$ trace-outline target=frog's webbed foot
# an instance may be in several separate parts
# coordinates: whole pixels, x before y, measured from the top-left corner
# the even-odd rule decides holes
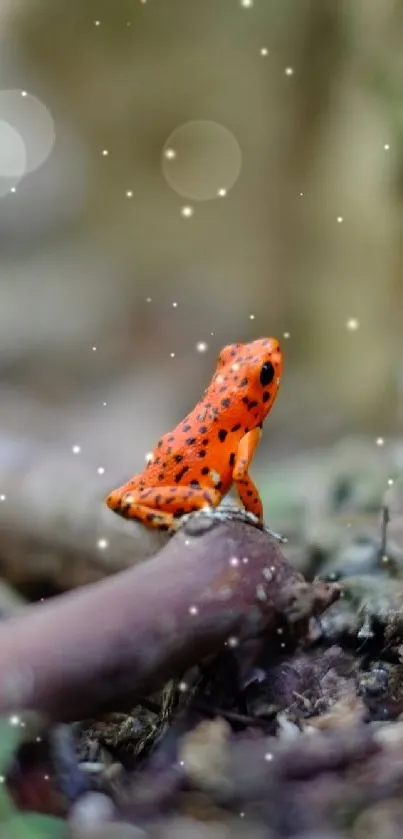
[[[247,522],[266,533],[266,534],[280,543],[287,543],[287,538],[275,532],[270,529],[252,513],[243,508],[232,505],[221,505],[217,507],[206,507],[198,511],[182,516],[178,523],[179,527],[186,524],[191,518],[193,520],[204,517],[213,519],[215,521],[228,521],[233,520]]]

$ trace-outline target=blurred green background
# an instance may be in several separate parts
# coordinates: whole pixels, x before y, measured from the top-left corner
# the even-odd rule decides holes
[[[0,17],[2,90],[12,92],[0,98],[0,333],[2,433],[54,444],[67,452],[79,445],[82,457],[103,468],[109,485],[142,467],[145,453],[199,398],[212,372],[218,352],[223,344],[273,334],[281,339],[286,359],[281,392],[264,431],[265,461],[318,444],[324,447],[352,433],[386,436],[399,431],[403,415],[402,252],[403,181],[403,5],[395,0],[162,0],[2,0]]]

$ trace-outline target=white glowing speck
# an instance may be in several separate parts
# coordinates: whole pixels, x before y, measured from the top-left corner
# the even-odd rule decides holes
[[[219,197],[225,197],[227,194],[227,190],[224,188],[220,188],[217,193]]]
[[[185,766],[185,764],[184,760],[180,760],[179,763],[180,766],[183,767]]]
[[[107,539],[103,538],[101,538],[97,541],[97,545],[98,549],[103,550],[107,549],[109,547],[109,543]]]
[[[243,564],[247,564],[249,560],[247,559],[249,558],[245,557],[242,560]]]
[[[27,95],[27,91],[26,90],[22,90],[21,92],[21,96],[24,97],[28,96]]]
[[[383,446],[385,442],[384,438],[382,437],[378,437],[376,440],[376,445],[379,446]]]
[[[190,206],[185,206],[181,208],[181,215],[186,218],[188,218],[192,216],[194,212],[194,209]]]
[[[140,0],[141,3],[144,4],[148,1],[146,0]]]
[[[277,633],[278,635],[282,635],[284,631],[281,627],[277,629]]]
[[[12,715],[9,719],[9,721],[10,725],[15,726],[16,726],[20,725],[21,719],[20,721],[20,717],[16,715]]]
[[[181,681],[178,686],[179,690],[182,692],[186,692],[188,689],[188,685],[186,682],[182,681]]]
[[[174,358],[175,356],[175,352],[171,352],[170,355],[171,358]]]
[[[228,639],[228,646],[231,648],[236,648],[239,644],[239,639],[234,636],[233,636]]]
[[[151,303],[152,302],[152,298],[151,297],[147,297],[146,300],[147,303]]]
[[[189,609],[189,613],[192,615],[197,615],[198,613],[198,607],[194,605],[191,605]]]
[[[177,302],[173,302],[172,305],[173,308],[177,308],[178,304]]]
[[[224,380],[224,377],[220,374],[218,374],[216,378],[216,382],[219,384],[222,384]]]
[[[269,50],[266,48],[264,47],[260,49],[260,55],[265,56],[267,56],[269,54]]]
[[[103,402],[103,406],[106,407],[107,403],[105,402]]]
[[[100,26],[100,22],[101,24],[100,20],[95,20],[94,23],[95,26]]]
[[[6,495],[4,494],[0,494],[0,500],[1,502],[6,500]]]
[[[259,601],[266,601],[267,599],[267,595],[265,589],[263,585],[259,583],[256,587],[256,596]]]
[[[44,777],[45,780],[49,780],[49,775],[45,774]]]
[[[165,150],[164,155],[167,159],[171,159],[171,160],[176,158],[176,152],[173,148],[169,148]]]
[[[145,461],[148,463],[152,462],[153,458],[153,453],[151,452],[147,452],[145,455]]]
[[[105,468],[101,466],[97,468],[97,472],[99,475],[103,475],[105,472]]]
[[[289,66],[290,67],[286,67],[284,71],[286,76],[291,76],[294,74],[294,70],[293,68]]]
[[[280,645],[280,647],[284,649],[286,646],[286,645],[283,641]]]
[[[390,145],[388,144],[384,144],[383,148],[385,149],[383,150],[388,150],[390,149]]]
[[[254,0],[240,0],[240,3],[241,7],[246,8],[251,8],[253,5]]]
[[[304,197],[304,193],[302,192],[299,193],[300,197]]]
[[[266,761],[270,761],[274,758],[273,757],[272,753],[269,752],[265,754],[265,759]]]
[[[255,319],[255,315],[254,314],[250,314],[249,317],[250,320],[254,320]]]
[[[240,812],[240,818],[244,818],[245,817],[245,813],[244,812]]]
[[[237,372],[239,369],[239,365],[238,363],[234,363],[231,367],[231,369],[235,372]]]
[[[338,216],[337,218],[337,222],[340,223],[344,222],[343,221],[343,217],[342,216]]]
[[[283,337],[286,339],[290,338],[290,332],[287,331],[283,333]]]
[[[11,187],[10,190],[11,193],[16,193],[16,187]]]
[[[0,775],[0,782],[2,785],[5,781],[5,777],[4,775]]]
[[[75,454],[79,454],[81,451],[81,447],[78,445],[74,445],[72,448],[72,452]]]
[[[102,152],[102,156],[107,156],[109,155],[109,151],[107,149],[103,149]]]
[[[394,480],[391,478],[389,478],[387,482],[389,486],[392,486],[394,484]]]
[[[208,345],[206,342],[200,341],[196,344],[196,348],[197,352],[203,353],[207,351],[208,347]]]
[[[359,327],[359,322],[357,318],[349,318],[346,323],[346,328],[350,331],[356,331]]]
[[[230,558],[229,563],[231,566],[236,567],[239,565],[239,560],[236,556]]]
[[[96,346],[92,346],[92,350],[93,352],[97,351],[97,347]]]
[[[37,740],[35,741],[39,743],[42,742],[42,738],[39,736],[38,735],[35,739]]]
[[[133,196],[133,191],[131,190],[127,190],[126,193],[126,197],[128,198],[132,198]]]

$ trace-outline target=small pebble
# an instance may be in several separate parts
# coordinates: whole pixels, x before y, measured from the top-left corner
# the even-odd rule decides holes
[[[71,810],[70,817],[70,821],[73,827],[80,830],[83,837],[92,833],[94,829],[108,821],[112,820],[115,814],[115,809],[112,801],[106,794],[94,792],[89,792],[80,797]]]

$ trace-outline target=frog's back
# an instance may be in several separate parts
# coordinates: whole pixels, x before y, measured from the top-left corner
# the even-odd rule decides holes
[[[174,430],[161,437],[139,481],[139,486],[173,486],[182,484],[214,488],[226,493],[231,485],[231,475],[235,454],[238,435],[235,430],[229,439],[226,432],[223,438],[219,414],[202,400],[178,425]]]

